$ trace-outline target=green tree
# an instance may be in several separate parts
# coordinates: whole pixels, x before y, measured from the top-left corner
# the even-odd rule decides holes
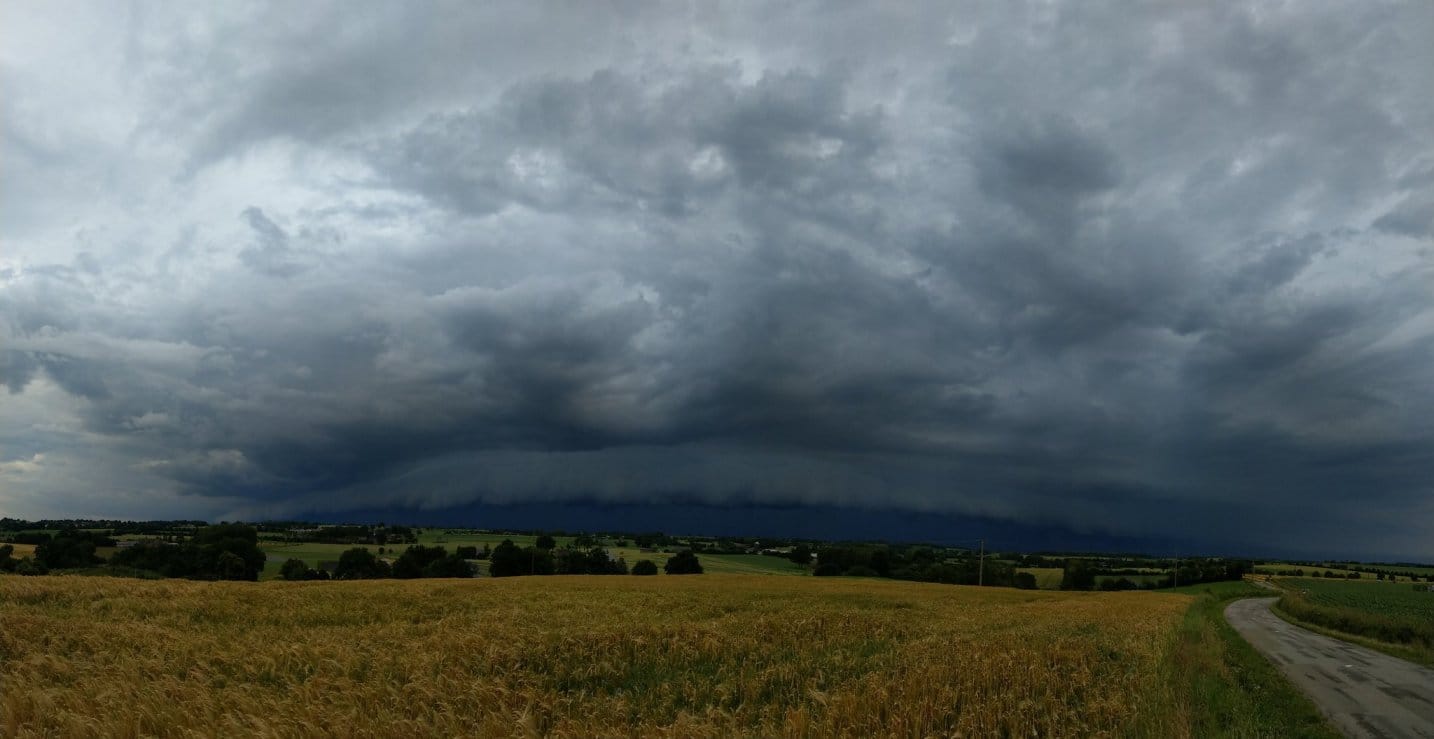
[[[868,563],[869,568],[879,576],[884,577],[888,577],[891,573],[891,554],[889,549],[883,547],[874,550],[870,553]]]
[[[645,576],[658,574],[658,569],[655,563],[650,560],[643,559],[636,562],[632,567],[631,574]]]
[[[48,569],[65,569],[85,567],[101,562],[95,555],[96,539],[89,532],[65,530],[37,546],[34,556],[36,563]]]
[[[258,534],[254,527],[241,524],[221,524],[202,527],[197,531],[184,554],[192,558],[193,576],[204,578],[256,580],[266,564],[267,556],[258,546]],[[238,559],[241,564],[235,565],[233,559],[223,557],[227,553]]]
[[[691,550],[682,550],[668,559],[664,566],[664,570],[668,575],[687,574],[703,574],[703,569],[696,555]]]
[[[474,567],[468,563],[467,559],[456,553],[443,556],[430,562],[424,568],[422,576],[432,578],[470,578],[474,576]]]
[[[249,580],[254,579],[248,569],[247,564],[243,558],[231,551],[223,551],[216,560],[216,571],[220,580]]]
[[[535,542],[535,546],[540,549],[549,550],[555,549],[557,545],[555,540],[551,535],[543,534],[538,536]]]
[[[1095,588],[1095,581],[1096,569],[1088,560],[1076,558],[1066,560],[1061,587],[1065,590],[1089,590]]]
[[[528,564],[522,550],[515,545],[511,540],[506,539],[491,551],[489,562],[489,572],[491,576],[496,577],[516,576],[528,573]]]
[[[788,555],[789,560],[798,565],[807,566],[811,564],[812,556],[813,552],[809,546],[802,544],[795,547]]]
[[[389,565],[376,557],[368,548],[356,547],[346,551],[341,555],[334,573],[334,579],[372,579],[389,577],[391,573]]]
[[[402,579],[410,579],[424,577],[426,568],[447,556],[445,548],[441,546],[428,547],[421,545],[411,545],[397,558],[392,567],[392,573],[394,577]]]

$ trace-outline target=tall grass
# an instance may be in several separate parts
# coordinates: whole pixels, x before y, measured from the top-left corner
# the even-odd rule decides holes
[[[1272,664],[1239,636],[1224,618],[1223,610],[1231,601],[1244,597],[1269,595],[1267,591],[1239,581],[1202,584],[1178,589],[1196,597],[1171,636],[1172,642],[1159,668],[1161,687],[1157,692],[1159,709],[1141,716],[1135,734],[1159,737],[1172,729],[1188,737],[1261,737],[1337,739],[1338,735],[1321,716],[1316,707],[1277,671]]]
[[[0,579],[0,734],[19,737],[318,736],[1013,736],[1190,735],[1182,717],[1171,714],[1161,670],[1190,599],[1177,595],[1142,593],[1051,593],[868,581],[709,575],[685,578],[557,577],[467,581],[380,581],[333,583],[212,583],[68,577]]]

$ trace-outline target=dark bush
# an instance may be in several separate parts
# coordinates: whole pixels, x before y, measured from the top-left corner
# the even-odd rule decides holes
[[[295,558],[290,558],[285,562],[281,568],[280,573],[281,578],[287,581],[299,581],[311,579],[309,575],[311,571],[303,560]]]
[[[423,571],[423,576],[433,578],[470,578],[474,576],[474,569],[465,558],[454,553],[435,560],[426,565]]]
[[[636,562],[632,567],[631,574],[636,575],[654,575],[658,574],[658,569],[655,563],[650,560],[643,559]]]
[[[668,559],[664,566],[664,570],[668,575],[687,574],[703,574],[703,569],[696,555],[688,549],[678,552]]]
[[[49,571],[45,565],[36,561],[29,557],[24,557],[17,561],[14,572],[17,574],[27,576],[47,575]]]

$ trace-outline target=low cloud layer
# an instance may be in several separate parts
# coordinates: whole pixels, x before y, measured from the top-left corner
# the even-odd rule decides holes
[[[0,515],[257,517],[380,508],[565,501],[813,505],[961,514],[1113,534],[1299,549],[1337,540],[1388,555],[1434,558],[1434,95],[1434,8],[1417,2],[1334,6],[1061,4],[772,6],[615,9],[337,4],[203,6],[9,6],[0,25],[0,160]]]

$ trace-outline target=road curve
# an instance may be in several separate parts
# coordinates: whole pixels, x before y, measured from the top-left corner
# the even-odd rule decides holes
[[[1247,641],[1268,658],[1305,692],[1340,731],[1351,737],[1417,737],[1434,739],[1434,671],[1366,648],[1324,636],[1290,624],[1273,614],[1269,608],[1278,598],[1252,598],[1232,602],[1225,610],[1226,619]]]

